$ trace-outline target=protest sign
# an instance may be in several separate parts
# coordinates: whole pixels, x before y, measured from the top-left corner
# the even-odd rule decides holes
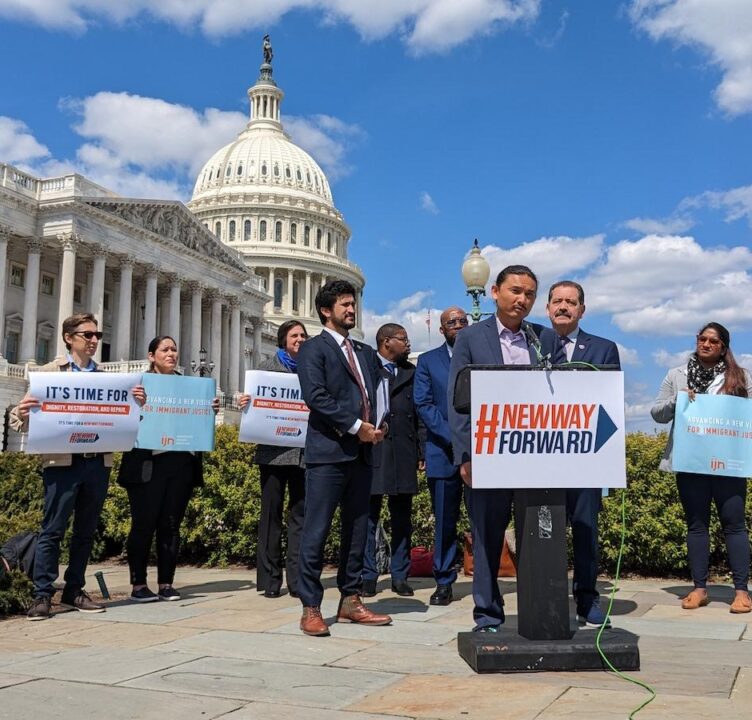
[[[140,410],[131,393],[132,388],[140,383],[142,374],[75,372],[34,372],[29,374],[29,394],[40,401],[40,407],[32,410],[29,417],[29,430],[26,453],[90,453],[129,450],[133,448],[138,430]]]
[[[752,401],[746,398],[724,395],[697,394],[691,403],[687,392],[679,392],[677,398],[673,434],[672,466],[674,471],[738,477],[752,477]]]
[[[623,372],[519,371],[495,371],[473,370],[471,374],[471,432],[473,488],[571,488],[626,487]]]
[[[245,393],[251,396],[250,402],[241,419],[239,439],[243,442],[250,442],[289,447],[304,447],[308,423],[309,409],[303,401],[297,374],[289,373],[252,370],[246,372]]]
[[[187,377],[171,374],[145,373],[142,380],[148,399],[142,410],[143,419],[140,424],[136,443],[136,447],[144,449],[178,451],[210,451],[214,449],[215,414],[211,406],[216,393],[216,382],[213,378]]]

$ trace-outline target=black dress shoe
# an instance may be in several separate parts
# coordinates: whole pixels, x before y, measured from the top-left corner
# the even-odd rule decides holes
[[[295,598],[297,599],[300,597],[298,592],[297,592],[293,590],[289,590],[289,594],[291,598]]]
[[[414,595],[414,591],[412,587],[404,580],[397,580],[392,582],[392,591],[400,596],[407,597]]]
[[[266,590],[264,593],[264,597],[269,598],[278,598],[282,595],[280,590]]]
[[[362,582],[362,593],[361,593],[363,597],[374,597],[377,593],[376,589],[377,581],[364,579]]]
[[[436,590],[430,597],[429,604],[436,606],[447,606],[453,601],[452,586],[450,585],[438,585]]]

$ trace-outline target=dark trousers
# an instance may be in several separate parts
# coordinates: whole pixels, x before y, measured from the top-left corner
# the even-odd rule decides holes
[[[127,487],[132,521],[127,543],[127,551],[131,585],[146,585],[148,564],[153,539],[156,531],[158,585],[169,585],[173,584],[180,542],[180,527],[193,490],[193,466],[197,459],[188,452],[169,452],[153,456],[153,467],[151,481],[144,483],[134,484]]]
[[[293,592],[297,592],[298,576],[298,558],[300,550],[300,537],[303,525],[305,502],[305,470],[297,466],[271,465],[260,465],[261,503],[257,548],[257,589],[261,591],[279,591],[282,584],[282,535],[285,487],[289,491],[287,530],[287,555],[285,563],[288,589]]]
[[[513,491],[502,489],[472,489],[467,492],[469,513],[472,526],[474,568],[472,585],[474,604],[473,616],[477,627],[495,626],[504,622],[504,614],[502,601],[497,579],[505,532],[511,516]]]
[[[320,607],[323,596],[323,587],[320,579],[323,566],[324,548],[336,508],[341,507],[340,555],[337,577],[337,585],[343,597],[359,593],[363,564],[363,557],[366,541],[371,482],[371,467],[359,459],[353,461],[331,464],[309,465],[306,469],[306,483],[305,514],[300,549],[298,590],[302,604],[307,607]]]
[[[747,483],[746,478],[722,477],[689,473],[677,473],[678,491],[687,521],[687,544],[690,569],[695,587],[704,588],[707,583],[710,547],[709,532],[711,501],[715,503],[725,538],[735,590],[747,590],[750,566],[750,549],[748,533],[745,522],[745,506]]]
[[[80,455],[73,455],[72,465],[68,467],[49,467],[43,470],[44,498],[43,519],[35,554],[33,583],[35,597],[52,597],[54,593],[53,583],[58,578],[60,547],[70,519],[73,514],[73,532],[70,542],[68,567],[65,573],[65,594],[76,595],[85,585],[85,573],[92,547],[95,533],[108,488],[110,469],[105,467],[102,455],[92,458],[85,458]]]
[[[387,496],[389,509],[391,530],[390,547],[391,552],[390,571],[392,580],[406,580],[409,572],[412,529],[411,515],[413,494],[396,494]],[[363,580],[376,580],[379,574],[376,563],[376,544],[375,539],[377,526],[379,521],[384,495],[371,495],[368,519],[368,532],[364,556],[363,569]]]
[[[429,477],[427,480],[432,502],[432,508],[435,520],[433,572],[437,585],[452,585],[456,580],[457,528],[464,485],[458,472],[449,477]]]
[[[573,542],[573,594],[580,614],[585,616],[599,596],[596,586],[599,556],[598,539],[598,516],[601,506],[602,493],[600,488],[566,489],[566,508],[567,518],[571,525]]]

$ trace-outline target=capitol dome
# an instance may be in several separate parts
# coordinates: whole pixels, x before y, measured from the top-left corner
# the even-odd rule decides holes
[[[317,334],[321,327],[314,304],[316,292],[327,281],[334,278],[347,280],[356,288],[358,305],[358,329],[361,325],[362,290],[365,282],[360,268],[348,260],[349,227],[334,204],[327,177],[314,159],[305,151],[293,143],[283,129],[280,108],[284,94],[273,79],[270,58],[265,58],[256,84],[249,89],[250,120],[234,141],[215,152],[199,172],[188,207],[221,242],[239,252],[247,266],[264,279],[270,298],[264,317],[276,324],[295,317],[304,322],[310,334]]]

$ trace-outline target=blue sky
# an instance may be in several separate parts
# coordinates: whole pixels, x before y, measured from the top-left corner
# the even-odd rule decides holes
[[[273,35],[275,78],[286,94],[282,119],[293,138],[313,154],[330,177],[335,201],[353,230],[350,255],[365,271],[367,334],[388,319],[404,322],[418,350],[428,347],[426,314],[433,309],[435,346],[438,309],[465,301],[459,267],[475,236],[496,273],[505,263],[525,262],[539,273],[544,291],[552,280],[570,276],[583,282],[589,303],[582,327],[620,342],[624,352],[631,427],[647,427],[645,413],[667,367],[678,363],[701,323],[715,318],[731,327],[735,351],[752,368],[752,163],[752,4],[745,0],[633,0],[589,3],[552,0],[383,0],[378,5],[357,0],[316,0],[152,2],[90,0],[0,0],[0,37],[5,71],[0,76],[0,159],[48,176],[74,169],[128,196],[189,198],[196,173],[206,159],[242,129],[248,112],[246,90],[257,78],[262,33]]]

